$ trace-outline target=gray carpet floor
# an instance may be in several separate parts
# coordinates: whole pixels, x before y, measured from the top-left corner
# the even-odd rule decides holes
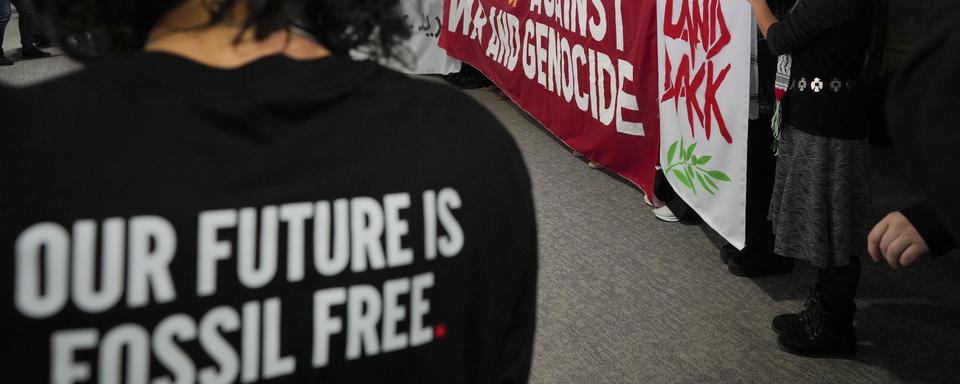
[[[719,259],[717,236],[707,228],[664,223],[656,220],[642,201],[642,193],[614,176],[589,168],[516,107],[487,90],[467,91],[496,114],[517,140],[533,178],[540,234],[541,256],[536,344],[531,383],[814,383],[960,382],[960,255],[924,263],[898,272],[866,261],[859,296],[857,322],[861,351],[853,360],[809,359],[790,356],[777,349],[769,321],[774,315],[799,309],[806,293],[797,288],[813,281],[814,270],[806,266],[785,277],[746,279],[729,276]],[[919,198],[895,163],[891,150],[877,147],[873,149],[872,176],[875,216],[905,206]],[[0,82],[9,85],[26,85],[63,74],[80,66],[62,55],[47,59],[22,61],[11,67],[0,67]],[[8,28],[4,46],[14,59],[18,40],[14,20]]]

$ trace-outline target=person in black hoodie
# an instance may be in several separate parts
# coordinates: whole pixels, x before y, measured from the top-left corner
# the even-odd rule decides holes
[[[55,21],[62,46],[77,58],[100,61],[64,77],[23,89],[0,88],[0,213],[0,305],[5,316],[0,338],[18,350],[0,362],[4,382],[154,382],[523,383],[527,380],[532,354],[536,310],[537,238],[530,180],[516,143],[497,120],[473,99],[446,85],[412,79],[368,61],[352,61],[347,54],[355,48],[388,55],[407,30],[393,0],[178,0],[49,0],[43,8]],[[40,105],[58,105],[56,113],[27,113]]]
[[[785,94],[781,101],[781,118],[774,123],[775,134],[779,134],[777,169],[769,213],[776,239],[774,250],[777,254],[806,261],[819,268],[817,281],[802,312],[777,316],[773,321],[773,328],[778,334],[778,345],[786,352],[806,356],[848,356],[856,353],[856,338],[853,323],[856,307],[854,301],[860,275],[860,258],[865,256],[870,197],[868,173],[869,149],[862,97],[858,94],[858,84],[871,43],[874,19],[882,19],[875,9],[875,0],[799,0],[787,16],[778,21],[764,0],[750,0],[757,18],[759,28],[766,37],[771,53],[781,56],[778,66],[778,79]]]
[[[960,108],[960,97],[957,92],[960,80],[960,3],[952,0],[941,0],[933,4],[924,23],[926,27],[905,64],[897,75],[888,93],[887,111],[891,134],[894,138],[901,165],[910,172],[927,196],[927,200],[901,211],[888,214],[871,232],[869,242],[871,257],[876,261],[884,261],[894,268],[909,266],[924,254],[941,255],[960,245],[960,200],[957,195],[960,185],[953,169],[960,161],[960,120],[956,113]]]

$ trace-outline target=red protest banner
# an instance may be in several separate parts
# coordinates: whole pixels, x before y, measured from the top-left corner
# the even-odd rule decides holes
[[[466,62],[480,70],[515,102],[567,145],[629,180],[651,194],[659,152],[657,10],[656,1],[590,0],[444,0],[444,28],[439,44],[451,56]]]

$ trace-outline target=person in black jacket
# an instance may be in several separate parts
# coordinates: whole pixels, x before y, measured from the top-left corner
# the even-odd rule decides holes
[[[766,36],[771,53],[782,56],[778,65],[778,77],[783,79],[782,118],[774,124],[779,137],[779,150],[773,195],[768,213],[776,237],[774,250],[777,254],[809,262],[819,268],[817,282],[801,313],[777,316],[773,321],[773,328],[778,334],[778,345],[787,352],[807,356],[848,356],[856,353],[856,339],[853,323],[856,308],[854,299],[860,276],[860,257],[865,256],[869,209],[868,166],[869,152],[863,102],[856,92],[871,42],[875,15],[874,0],[800,0],[782,20],[776,19],[765,0],[750,0],[762,33]]]
[[[359,47],[387,56],[409,32],[394,0],[45,0],[64,48],[74,56],[100,60],[68,75],[25,88],[0,87],[0,281],[1,340],[19,350],[0,361],[2,382],[198,383],[525,383],[530,369],[536,321],[537,234],[529,174],[513,138],[489,111],[470,97],[446,85],[415,79],[368,61],[352,61],[348,52]],[[58,105],[56,113],[37,113],[38,105]],[[87,36],[91,44],[79,44],[75,36]]]
[[[927,28],[915,45],[911,55],[895,79],[888,94],[887,110],[889,123],[901,163],[919,183],[929,200],[899,212],[891,213],[878,224],[871,233],[869,244],[871,256],[875,261],[885,261],[893,268],[908,266],[925,254],[941,255],[960,244],[960,199],[957,194],[960,188],[955,169],[960,160],[960,117],[956,116],[960,108],[958,89],[960,82],[960,1],[942,0],[934,3],[924,24]]]

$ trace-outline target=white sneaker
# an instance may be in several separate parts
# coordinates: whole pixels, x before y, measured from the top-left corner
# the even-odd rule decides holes
[[[667,222],[677,222],[678,218],[675,215],[667,206],[656,208],[652,210],[652,211],[656,217],[660,220]]]
[[[651,207],[654,207],[654,205],[649,198],[648,195],[645,194],[643,195],[644,203]]]

